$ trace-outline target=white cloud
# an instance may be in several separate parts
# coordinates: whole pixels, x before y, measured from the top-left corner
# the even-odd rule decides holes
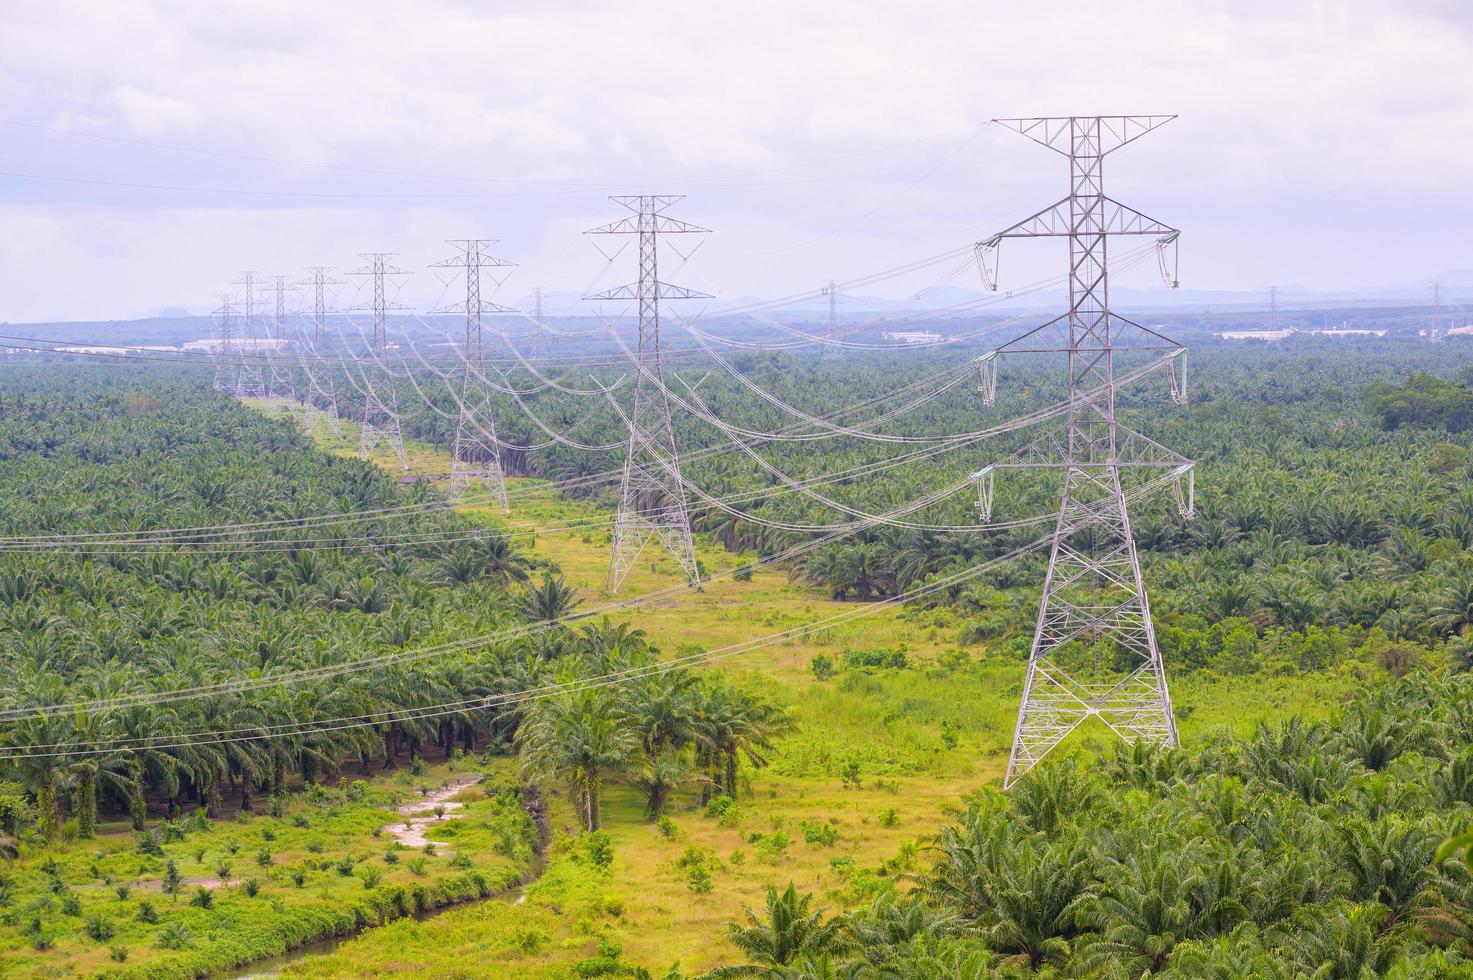
[[[1025,214],[1064,192],[1061,161],[995,127],[957,150],[987,117],[1041,112],[1176,111],[1182,118],[1109,162],[1115,195],[1184,227],[1184,258],[1197,286],[1247,287],[1275,280],[1334,286],[1418,278],[1473,261],[1464,245],[1473,135],[1473,31],[1458,4],[1165,2],[1021,4],[964,0],[715,4],[566,2],[534,5],[363,2],[198,4],[29,1],[8,12],[0,54],[0,117],[242,155],[388,171],[530,181],[526,184],[397,178],[165,151],[0,127],[0,170],[163,185],[391,195],[380,199],[198,195],[0,179],[7,233],[0,237],[0,318],[109,314],[197,299],[240,267],[346,261],[369,246],[432,257],[436,239],[481,234],[504,238],[521,280],[577,290],[602,261],[574,231],[609,215],[602,193],[659,180],[691,195],[681,212],[719,231],[694,264],[728,293],[781,293],[942,250]],[[1057,258],[1044,250],[1014,260],[1025,275]],[[504,194],[457,200],[393,195]],[[99,288],[74,289],[80,271]]]

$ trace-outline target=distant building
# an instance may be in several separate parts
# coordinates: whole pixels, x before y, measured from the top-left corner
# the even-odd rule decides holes
[[[938,342],[944,339],[941,334],[929,332],[915,331],[911,332],[886,332],[881,336],[888,341],[909,344],[917,344]]]
[[[1225,331],[1218,334],[1221,339],[1230,340],[1255,340],[1269,342],[1275,342],[1283,340],[1295,332],[1291,327],[1280,330],[1272,331],[1267,330],[1247,331]]]
[[[285,339],[263,338],[232,338],[228,343],[237,350],[277,351],[286,349],[289,345],[289,341]],[[228,342],[220,338],[204,338],[186,342],[181,348],[185,351],[215,351]]]

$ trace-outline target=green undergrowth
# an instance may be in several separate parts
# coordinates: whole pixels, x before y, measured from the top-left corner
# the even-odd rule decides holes
[[[62,842],[32,851],[24,844],[15,862],[0,874],[0,975],[38,978],[72,973],[118,978],[184,978],[241,966],[322,938],[346,935],[399,918],[500,893],[522,882],[533,865],[537,831],[522,807],[505,759],[482,765],[465,760],[412,774],[408,769],[367,781],[349,780],[270,801],[268,812],[210,820],[194,815],[135,834],[122,825],[106,826],[95,840]],[[446,786],[452,779],[477,781],[458,795],[465,802],[456,819],[436,819],[426,832],[434,853],[400,844],[389,831],[407,819],[393,808]]]

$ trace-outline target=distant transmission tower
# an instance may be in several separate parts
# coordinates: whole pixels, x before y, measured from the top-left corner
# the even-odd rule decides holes
[[[303,419],[303,431],[310,435],[324,425],[334,436],[341,437],[342,430],[333,381],[333,370],[322,354],[326,344],[326,317],[327,313],[326,290],[328,286],[342,286],[343,282],[330,276],[331,267],[319,267],[306,268],[312,277],[297,282],[299,287],[311,287],[313,299],[313,326],[310,344],[312,359],[310,363],[303,362],[307,385]]]
[[[411,275],[408,270],[401,269],[388,263],[395,253],[359,253],[368,262],[363,268],[349,272],[348,275],[370,277],[372,288],[372,302],[352,307],[359,311],[371,311],[373,318],[372,348],[376,351],[383,351],[387,347],[386,324],[386,313],[391,310],[405,310],[409,307],[388,300],[386,296],[386,280],[390,277]]]
[[[997,353],[1066,353],[1069,405],[1062,430],[1047,431],[1007,460],[977,473],[983,515],[990,519],[994,472],[1006,468],[1061,470],[1064,483],[1005,782],[1008,787],[1035,766],[1075,728],[1095,716],[1124,738],[1175,747],[1177,732],[1129,518],[1121,474],[1156,469],[1175,481],[1183,513],[1191,511],[1191,462],[1120,423],[1116,416],[1117,357],[1144,351],[1150,367],[1168,369],[1174,400],[1185,400],[1184,346],[1109,310],[1107,246],[1113,235],[1150,235],[1164,242],[1178,231],[1112,200],[1103,194],[1102,167],[1104,156],[1174,118],[1170,116],[1090,116],[994,120],[1069,158],[1070,190],[1068,197],[995,236],[984,246],[993,249],[1002,238],[1065,237],[1069,243],[1069,311],[998,349]]]
[[[220,307],[213,312],[217,318],[219,341],[217,352],[213,388],[239,399],[265,397],[265,387],[259,367],[249,360],[241,338],[240,312],[233,295],[222,294]]]
[[[402,466],[407,469],[407,458],[403,443],[401,423],[397,407],[397,397],[392,375],[388,379],[388,384],[381,390],[366,370],[363,375],[365,397],[359,449],[361,457],[368,458],[380,442],[387,442]],[[363,268],[347,274],[371,277],[372,297],[370,304],[357,306],[355,310],[371,310],[373,319],[371,346],[375,362],[387,350],[386,311],[408,309],[403,305],[387,300],[385,284],[388,276],[408,276],[409,272],[389,264],[387,260],[393,257],[392,253],[359,253],[369,263]]]
[[[271,283],[274,294],[274,309],[265,350],[268,370],[267,383],[267,398],[283,397],[295,402],[297,397],[293,380],[289,372],[280,367],[276,358],[277,346],[286,344],[286,293],[297,289],[290,276],[272,276]]]
[[[661,299],[710,298],[705,294],[662,282],[658,278],[658,238],[668,234],[709,233],[706,229],[664,215],[665,210],[683,199],[683,195],[637,195],[610,197],[634,214],[590,230],[587,234],[637,234],[639,243],[639,282],[591,295],[590,300],[636,300],[639,313],[637,348],[635,354],[637,374],[631,411],[629,440],[625,456],[607,585],[610,591],[617,591],[649,539],[656,538],[672,553],[693,586],[700,583],[663,373],[660,336],[659,308]]]
[[[1270,286],[1270,330],[1276,332],[1279,328],[1279,323],[1277,297],[1277,286]]]
[[[459,250],[460,255],[435,263],[432,267],[461,269],[465,280],[465,300],[435,309],[439,313],[465,313],[466,331],[463,365],[460,379],[459,414],[452,450],[449,494],[454,501],[460,499],[468,487],[479,484],[489,490],[505,512],[508,508],[504,473],[485,371],[482,315],[487,312],[511,313],[515,311],[481,299],[482,269],[511,267],[515,264],[487,253],[494,240],[453,240],[448,242]]]
[[[1429,341],[1435,343],[1441,341],[1445,335],[1439,281],[1434,281],[1432,285],[1433,293],[1433,321],[1427,333]]]
[[[824,291],[827,296],[828,306],[827,343],[822,346],[821,359],[829,359],[838,356],[839,350],[837,345],[838,335],[836,304],[838,285],[836,281],[831,279]]]

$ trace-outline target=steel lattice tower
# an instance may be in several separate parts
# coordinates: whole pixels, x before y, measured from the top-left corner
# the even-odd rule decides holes
[[[639,318],[635,365],[637,373],[629,421],[630,431],[621,480],[621,491],[607,581],[609,591],[617,591],[649,539],[657,539],[672,553],[693,586],[700,583],[663,373],[660,338],[660,300],[668,299],[710,298],[704,294],[658,280],[658,238],[668,234],[709,233],[705,229],[663,214],[684,195],[637,195],[610,197],[634,214],[590,230],[587,234],[638,234],[639,247],[639,282],[588,296],[590,300],[636,300]]]
[[[309,345],[313,363],[302,363],[307,382],[302,431],[310,435],[322,424],[335,436],[341,437],[342,431],[333,382],[333,368],[324,360],[326,317],[327,313],[326,290],[328,286],[342,286],[343,282],[330,276],[331,267],[307,267],[305,271],[311,273],[311,278],[298,281],[297,287],[311,287],[313,294],[313,330]]]
[[[977,474],[983,514],[990,519],[994,471],[1009,468],[1051,469],[1062,472],[1063,488],[1004,786],[1011,786],[1089,717],[1097,717],[1123,738],[1175,747],[1178,737],[1121,479],[1154,470],[1176,484],[1183,514],[1191,512],[1192,463],[1116,420],[1117,357],[1133,354],[1146,356],[1146,368],[1165,368],[1170,377],[1173,400],[1185,401],[1184,346],[1110,311],[1108,299],[1108,243],[1114,235],[1155,235],[1159,244],[1174,244],[1178,231],[1112,200],[1103,191],[1104,156],[1175,117],[1171,116],[1093,116],[994,120],[1069,158],[1070,195],[979,245],[979,250],[996,248],[1001,239],[1053,236],[1069,239],[1069,310],[984,358],[984,385],[997,353],[1061,353],[1067,355],[1068,405],[1064,425],[1034,439],[1006,461],[987,467]]]
[[[294,402],[297,398],[294,384],[289,372],[279,367],[274,356],[276,343],[285,343],[286,293],[297,288],[289,276],[273,276],[270,281],[274,294],[274,306],[272,326],[268,331],[268,342],[266,353],[268,369],[267,386],[267,398],[282,396]]]
[[[241,338],[237,333],[237,320],[240,314],[234,298],[229,294],[222,294],[220,307],[213,313],[217,317],[220,343],[217,351],[213,384],[214,389],[241,399],[252,397],[265,397],[265,387],[259,367],[249,361]]]
[[[359,450],[361,456],[367,458],[380,442],[387,442],[403,468],[408,468],[392,374],[385,369],[389,382],[382,392],[368,371],[363,374],[365,396]],[[390,276],[408,276],[409,272],[391,265],[387,261],[394,253],[360,253],[360,257],[368,260],[368,266],[347,274],[371,277],[372,299],[370,304],[357,306],[356,310],[371,310],[373,318],[371,346],[375,362],[387,350],[386,311],[408,309],[404,305],[388,301],[385,288],[386,279]]]
[[[836,344],[838,337],[838,331],[836,305],[838,286],[836,281],[831,279],[824,291],[827,295],[828,313],[827,333],[826,338],[828,342],[822,346],[821,359],[828,359],[838,356],[839,350]]]
[[[485,374],[482,316],[488,312],[510,313],[515,311],[481,299],[482,268],[509,268],[515,263],[490,255],[487,250],[495,240],[453,240],[448,242],[461,252],[458,256],[435,263],[432,267],[461,269],[465,280],[465,300],[435,309],[436,313],[464,313],[466,320],[466,336],[458,402],[459,412],[453,445],[449,489],[452,500],[460,499],[469,485],[480,484],[489,490],[504,512],[508,511],[505,477],[490,396],[490,386]]]

